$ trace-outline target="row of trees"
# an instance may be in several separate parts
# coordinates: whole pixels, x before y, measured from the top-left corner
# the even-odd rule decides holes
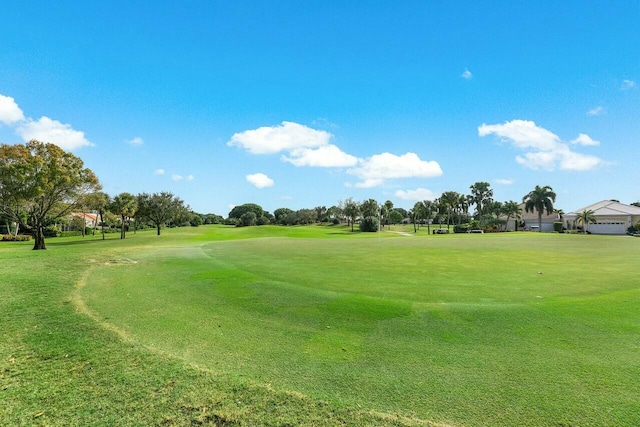
[[[98,179],[90,169],[85,168],[81,159],[53,144],[33,140],[25,144],[8,145],[3,143],[0,147],[0,215],[5,222],[15,224],[15,234],[20,230],[25,231],[34,237],[34,250],[46,249],[45,240],[45,231],[47,227],[64,221],[73,212],[98,212],[104,230],[107,214],[118,215],[122,238],[124,238],[129,222],[133,219],[136,227],[140,224],[151,224],[156,227],[158,236],[163,226],[184,224],[197,225],[207,222],[219,222],[223,218],[213,215],[197,215],[179,198],[168,192],[150,194],[144,193],[135,196],[129,193],[121,193],[112,198],[102,191]]]
[[[213,223],[223,220],[219,216],[194,214],[180,199],[168,192],[138,194],[122,193],[112,198],[102,192],[98,179],[90,169],[84,167],[80,159],[54,145],[33,140],[23,145],[0,145],[0,214],[34,236],[34,249],[45,249],[45,228],[77,210],[98,212],[101,224],[105,225],[105,214],[110,213],[119,216],[121,238],[125,238],[127,227],[133,218],[136,227],[140,224],[152,224],[160,235],[162,226],[170,225]],[[510,201],[503,203],[493,199],[493,191],[488,182],[477,182],[470,186],[470,194],[465,195],[454,191],[445,191],[438,199],[419,201],[409,210],[394,207],[390,199],[380,205],[374,198],[358,202],[350,198],[328,208],[324,206],[294,211],[287,208],[276,209],[272,214],[251,203],[234,207],[229,214],[227,223],[243,226],[270,224],[296,225],[331,221],[335,223],[347,222],[353,230],[358,221],[366,231],[377,231],[379,224],[388,225],[410,220],[416,229],[421,224],[444,223],[448,225],[475,222],[482,228],[503,226],[512,218],[520,218],[519,202]],[[543,212],[552,213],[556,196],[550,186],[537,187],[522,198],[527,212],[537,212],[540,224]],[[473,214],[469,213],[470,208],[475,206]]]
[[[519,202],[514,201],[500,202],[493,199],[493,191],[488,182],[478,182],[470,186],[470,194],[466,195],[453,191],[445,191],[438,199],[417,201],[410,210],[394,207],[393,202],[388,200],[381,204],[372,198],[359,202],[350,197],[332,207],[318,206],[313,209],[302,209],[295,211],[285,207],[277,209],[271,214],[258,205],[250,203],[234,207],[229,214],[227,223],[242,226],[270,224],[293,225],[326,222],[348,222],[353,232],[355,224],[369,218],[368,222],[388,225],[409,222],[413,223],[415,232],[422,223],[428,226],[433,223],[452,225],[473,224],[473,228],[503,228],[512,219],[520,219],[522,212]],[[539,224],[544,212],[550,213],[554,211],[553,205],[556,196],[550,186],[537,187],[522,198],[525,211],[538,213]],[[472,206],[476,206],[473,214],[468,213]],[[377,228],[377,225],[365,228]]]

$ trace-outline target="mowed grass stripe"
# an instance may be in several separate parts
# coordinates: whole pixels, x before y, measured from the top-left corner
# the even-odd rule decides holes
[[[291,237],[232,240],[227,233],[218,243],[197,236],[186,246],[130,253],[136,264],[97,267],[83,295],[92,311],[136,337],[144,345],[222,374],[296,392],[341,405],[361,405],[372,410],[458,424],[486,424],[551,425],[566,422],[578,425],[629,424],[639,421],[637,407],[639,368],[637,359],[640,299],[637,276],[628,267],[639,242],[635,238],[520,234],[497,235],[388,237],[391,233],[372,238],[341,234],[339,238],[309,239],[318,228],[284,228]]]

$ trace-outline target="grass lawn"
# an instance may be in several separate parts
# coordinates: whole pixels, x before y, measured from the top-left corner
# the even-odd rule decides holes
[[[461,235],[428,235],[424,228],[415,236],[411,226],[375,234],[350,233],[346,227],[265,227],[237,228],[208,227],[167,230],[159,238],[151,232],[130,233],[126,240],[89,238],[49,239],[47,251],[32,252],[29,244],[0,244],[0,319],[4,338],[0,343],[0,424],[81,425],[85,424],[336,425],[561,425],[565,426],[640,425],[640,281],[635,267],[640,238],[524,233]]]

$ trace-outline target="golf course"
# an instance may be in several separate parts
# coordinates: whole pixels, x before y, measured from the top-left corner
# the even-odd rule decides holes
[[[412,226],[398,226],[376,233],[353,232],[345,225],[235,227],[211,225],[167,229],[158,237],[153,229],[129,233],[123,241],[115,234],[47,239],[47,251],[31,251],[32,242],[0,242],[0,402],[0,425],[199,425],[232,426],[274,425],[467,426],[640,426],[640,278],[637,265],[640,239],[634,237],[524,232],[433,235],[424,227],[414,234]]]

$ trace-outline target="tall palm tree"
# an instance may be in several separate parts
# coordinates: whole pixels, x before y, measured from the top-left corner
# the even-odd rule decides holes
[[[347,198],[342,205],[342,210],[344,214],[348,219],[351,224],[351,231],[354,232],[354,225],[355,221],[360,213],[360,205],[355,201],[351,198]]]
[[[595,216],[595,212],[592,210],[585,210],[582,212],[577,214],[576,218],[576,222],[581,224],[583,228],[583,233],[586,234],[587,232],[587,228],[589,223],[596,223],[597,221]]]
[[[483,214],[487,213],[486,206],[492,201],[493,195],[493,191],[490,187],[490,184],[487,182],[477,182],[470,186],[471,193],[470,197],[471,203],[476,205],[476,219],[480,219]]]
[[[447,214],[447,225],[449,226],[451,223],[451,215],[453,210],[457,209],[458,205],[458,202],[460,198],[460,194],[454,191],[448,191],[441,194],[440,203],[446,212]]]
[[[433,215],[436,210],[436,203],[432,201],[428,200],[424,200],[423,202],[422,200],[422,209],[423,217],[426,221],[428,229],[428,234],[431,234],[430,228],[430,224],[433,217]]]
[[[553,212],[553,204],[556,198],[556,194],[550,186],[541,187],[536,184],[535,188],[522,198],[525,205],[525,212],[538,212],[538,222],[539,232],[542,232],[542,215],[545,210],[548,215]]]

